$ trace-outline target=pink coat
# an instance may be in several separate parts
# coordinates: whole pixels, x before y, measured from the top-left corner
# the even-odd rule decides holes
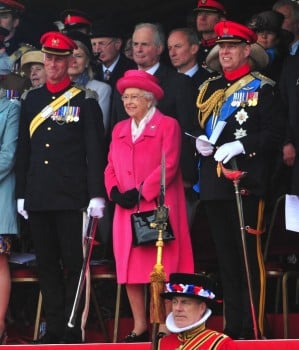
[[[139,189],[140,184],[143,183],[142,196],[140,207],[141,211],[154,209],[156,205],[155,200],[159,195],[160,187],[161,163],[161,154],[165,152],[166,174],[166,190],[165,203],[169,210],[169,218],[176,240],[164,243],[162,261],[167,277],[174,272],[194,273],[193,258],[190,236],[188,228],[185,198],[181,173],[179,166],[181,138],[181,132],[178,122],[173,118],[164,115],[156,109],[154,116],[146,126],[141,136],[133,144],[131,136],[131,118],[118,123],[113,130],[108,159],[108,164],[105,171],[105,183],[108,195],[114,186],[117,186],[120,192],[135,188]],[[132,247],[132,234],[130,216],[137,208],[125,209],[116,204],[113,225],[113,243],[118,283],[149,283],[150,274],[156,261],[157,250],[155,246]]]

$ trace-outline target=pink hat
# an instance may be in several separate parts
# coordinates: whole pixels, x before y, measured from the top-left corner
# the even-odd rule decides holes
[[[164,93],[162,89],[158,84],[158,79],[154,76],[141,70],[129,70],[125,72],[124,76],[117,81],[116,86],[118,91],[123,95],[124,90],[128,88],[138,88],[153,93],[156,99],[159,100],[164,97]]]

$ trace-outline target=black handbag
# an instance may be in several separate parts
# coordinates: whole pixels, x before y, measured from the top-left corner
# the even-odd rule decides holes
[[[158,230],[155,228],[153,228],[149,225],[155,221],[156,214],[156,210],[152,210],[143,212],[140,212],[140,206],[141,188],[140,188],[138,201],[137,206],[137,212],[132,214],[131,215],[131,221],[133,241],[133,245],[136,246],[151,244],[155,243],[158,239]],[[172,229],[170,225],[169,219],[167,219],[167,224],[166,228],[163,232],[163,242],[169,241],[175,239]]]

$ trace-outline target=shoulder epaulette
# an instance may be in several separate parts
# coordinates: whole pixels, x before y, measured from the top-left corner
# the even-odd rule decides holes
[[[201,90],[204,86],[208,84],[212,81],[218,80],[218,79],[222,77],[222,75],[220,74],[216,74],[218,75],[212,76],[210,77],[206,80],[199,86],[198,90]]]
[[[96,100],[98,100],[98,95],[96,91],[89,89],[85,89],[85,98],[87,99],[92,98]]]
[[[275,86],[276,82],[271,79],[268,77],[264,75],[257,71],[253,71],[252,70],[251,75],[260,80],[261,80],[261,87],[262,87],[267,84],[272,85],[270,86]]]
[[[26,99],[29,92],[36,89],[40,88],[42,86],[38,86],[34,87],[30,87],[29,89],[24,90],[24,92],[22,94],[20,99],[23,100],[25,100]]]

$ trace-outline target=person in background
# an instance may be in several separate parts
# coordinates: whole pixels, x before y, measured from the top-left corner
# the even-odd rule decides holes
[[[206,58],[211,49],[215,46],[217,37],[216,33],[214,31],[214,27],[217,22],[224,20],[226,15],[226,11],[222,3],[216,0],[199,0],[197,6],[194,10],[194,12],[196,15],[196,28],[199,38],[199,43],[200,45],[198,53],[198,64],[206,69]]]
[[[83,209],[87,208],[88,216],[102,218],[105,204],[104,169],[106,164],[106,155],[102,114],[95,93],[74,85],[69,78],[68,71],[73,62],[73,50],[78,47],[73,40],[59,32],[47,32],[40,39],[44,56],[44,64],[47,78],[45,84],[41,87],[27,91],[22,97],[19,135],[16,160],[16,192],[18,213],[28,219],[37,261],[37,265],[47,327],[45,335],[37,341],[42,344],[65,343],[81,343],[83,339],[81,329],[81,317],[83,306],[83,299],[80,304],[73,329],[67,325],[74,302],[83,260],[82,237]]]
[[[171,301],[172,312],[168,314],[166,321],[166,325],[171,334],[160,339],[158,347],[159,350],[170,350],[183,348],[202,349],[210,350],[214,349],[225,350],[233,350],[238,348],[231,338],[224,334],[207,328],[206,323],[212,312],[211,308],[216,299],[215,291],[216,287],[214,282],[207,275],[180,273],[172,273],[168,282],[165,286],[165,292],[161,294],[161,297]]]
[[[98,102],[101,108],[103,116],[103,121],[106,133],[110,124],[110,115],[111,95],[112,89],[108,84],[94,79],[94,58],[92,53],[92,49],[89,37],[85,34],[81,32],[77,31],[68,32],[68,36],[76,42],[77,46],[73,53],[74,59],[73,64],[69,67],[68,73],[71,78],[71,80],[77,84],[96,92],[98,97]]]
[[[264,11],[255,15],[248,21],[247,26],[256,32],[257,36],[257,43],[261,45],[266,51],[269,57],[269,62],[267,66],[263,71],[266,76],[277,82],[279,79],[283,63],[285,59],[289,54],[289,45],[292,40],[292,36],[290,32],[282,29],[282,24],[284,20],[284,16],[280,13],[272,10]]]
[[[13,72],[13,62],[8,55],[6,51],[5,42],[5,38],[9,33],[7,29],[0,27],[0,55],[2,63],[0,73],[0,88],[4,90],[8,99],[20,99],[21,94],[30,87],[30,81],[28,78],[24,77],[17,73]]]
[[[172,64],[176,69],[179,73],[183,73],[191,78],[194,84],[195,90],[210,76],[209,72],[197,63],[197,57],[199,49],[199,45],[197,33],[193,29],[189,28],[176,28],[171,31],[168,37],[167,43],[169,56]]]
[[[62,24],[60,29],[63,33],[67,34],[72,31],[79,31],[87,35],[89,35],[92,21],[89,15],[83,11],[75,9],[68,9],[63,11],[60,15],[61,21]]]
[[[20,31],[18,31],[20,24],[21,18],[25,10],[25,6],[21,2],[14,0],[2,0],[0,3],[0,26],[8,30],[8,34],[6,35],[4,44],[6,49],[7,54],[9,55],[11,60],[13,64],[12,71],[19,73],[20,67],[20,57],[26,52],[33,48],[29,44],[22,39]]]
[[[253,339],[263,336],[265,285],[265,272],[261,248],[261,234],[263,233],[264,199],[269,187],[271,155],[279,148],[283,138],[284,122],[284,114],[279,96],[274,89],[274,82],[257,72],[268,64],[268,56],[262,47],[256,43],[257,38],[256,33],[244,25],[230,21],[220,21],[214,27],[217,38],[217,44],[209,54],[206,61],[209,67],[222,74],[207,81],[201,86],[197,101],[199,112],[200,135],[196,141],[196,147],[200,155],[200,199],[205,208],[217,252],[223,291],[225,326],[224,333],[235,339]],[[246,176],[240,179],[239,186],[242,196],[244,223],[248,264],[251,274],[252,300],[250,300],[244,257],[244,248],[241,237],[239,216],[233,182],[227,178],[219,171],[222,166],[246,172]],[[219,127],[220,121],[226,124],[214,142],[210,143],[209,138],[215,135],[214,130]],[[255,308],[256,328],[255,330],[251,305]]]
[[[296,1],[288,0],[278,0],[273,5],[272,9],[280,13],[284,16],[284,20],[282,24],[282,29],[286,30],[293,34],[293,38],[289,48],[290,55],[294,55],[298,53],[299,39],[299,6]]]
[[[160,25],[151,23],[140,23],[135,26],[132,38],[133,42],[133,58],[139,69],[155,76],[158,80],[164,92],[164,97],[158,101],[158,107],[161,112],[174,118],[179,122],[181,128],[182,148],[180,163],[186,192],[190,190],[197,177],[197,165],[196,158],[194,154],[194,146],[189,137],[184,134],[184,132],[192,133],[197,127],[196,109],[195,107],[196,93],[190,78],[182,74],[176,72],[170,67],[160,61],[160,58],[165,46],[165,37],[163,29]],[[111,115],[112,127],[119,121],[129,117],[126,112],[119,93],[116,91],[113,96],[112,111]]]
[[[44,54],[39,50],[33,50],[25,53],[21,58],[21,71],[30,79],[32,87],[38,87],[43,85],[46,81],[46,75],[44,67]]]
[[[17,99],[7,97],[6,89],[0,88],[0,177],[0,267],[0,345],[5,343],[7,335],[5,325],[5,321],[10,295],[10,273],[8,259],[11,249],[11,237],[18,234],[17,203],[15,197],[15,175],[14,168],[19,124],[20,104]],[[0,71],[5,70],[6,66],[5,48],[0,48]]]
[[[134,247],[132,237],[131,214],[137,211],[139,192],[141,196],[140,205],[140,211],[155,210],[160,192],[161,168],[162,153],[165,155],[165,173],[166,181],[165,204],[169,208],[169,220],[176,239],[164,244],[163,253],[163,265],[168,279],[170,273],[177,271],[193,273],[193,255],[188,227],[183,182],[179,164],[181,144],[181,131],[178,123],[174,118],[167,116],[160,112],[156,106],[158,100],[163,99],[164,92],[158,84],[157,78],[150,74],[141,70],[128,70],[118,82],[116,86],[122,97],[125,109],[130,117],[116,124],[112,133],[112,139],[108,156],[108,164],[105,170],[105,181],[107,193],[110,199],[116,203],[113,224],[113,246],[116,263],[117,283],[125,284],[133,316],[134,323],[132,332],[125,337],[124,342],[130,342],[149,341],[149,336],[145,303],[144,286],[150,282],[150,274],[156,262],[157,250],[155,244],[151,245]],[[166,332],[165,325],[160,325],[159,332]],[[144,157],[149,149],[151,157]]]
[[[130,69],[135,69],[136,65],[133,61],[125,56],[122,52],[122,47],[123,43],[121,30],[115,22],[106,20],[99,21],[92,22],[91,33],[91,40],[93,52],[97,59],[98,63],[97,71],[95,77],[95,79],[106,82],[111,86],[113,90],[118,79],[123,76],[124,72]]]

